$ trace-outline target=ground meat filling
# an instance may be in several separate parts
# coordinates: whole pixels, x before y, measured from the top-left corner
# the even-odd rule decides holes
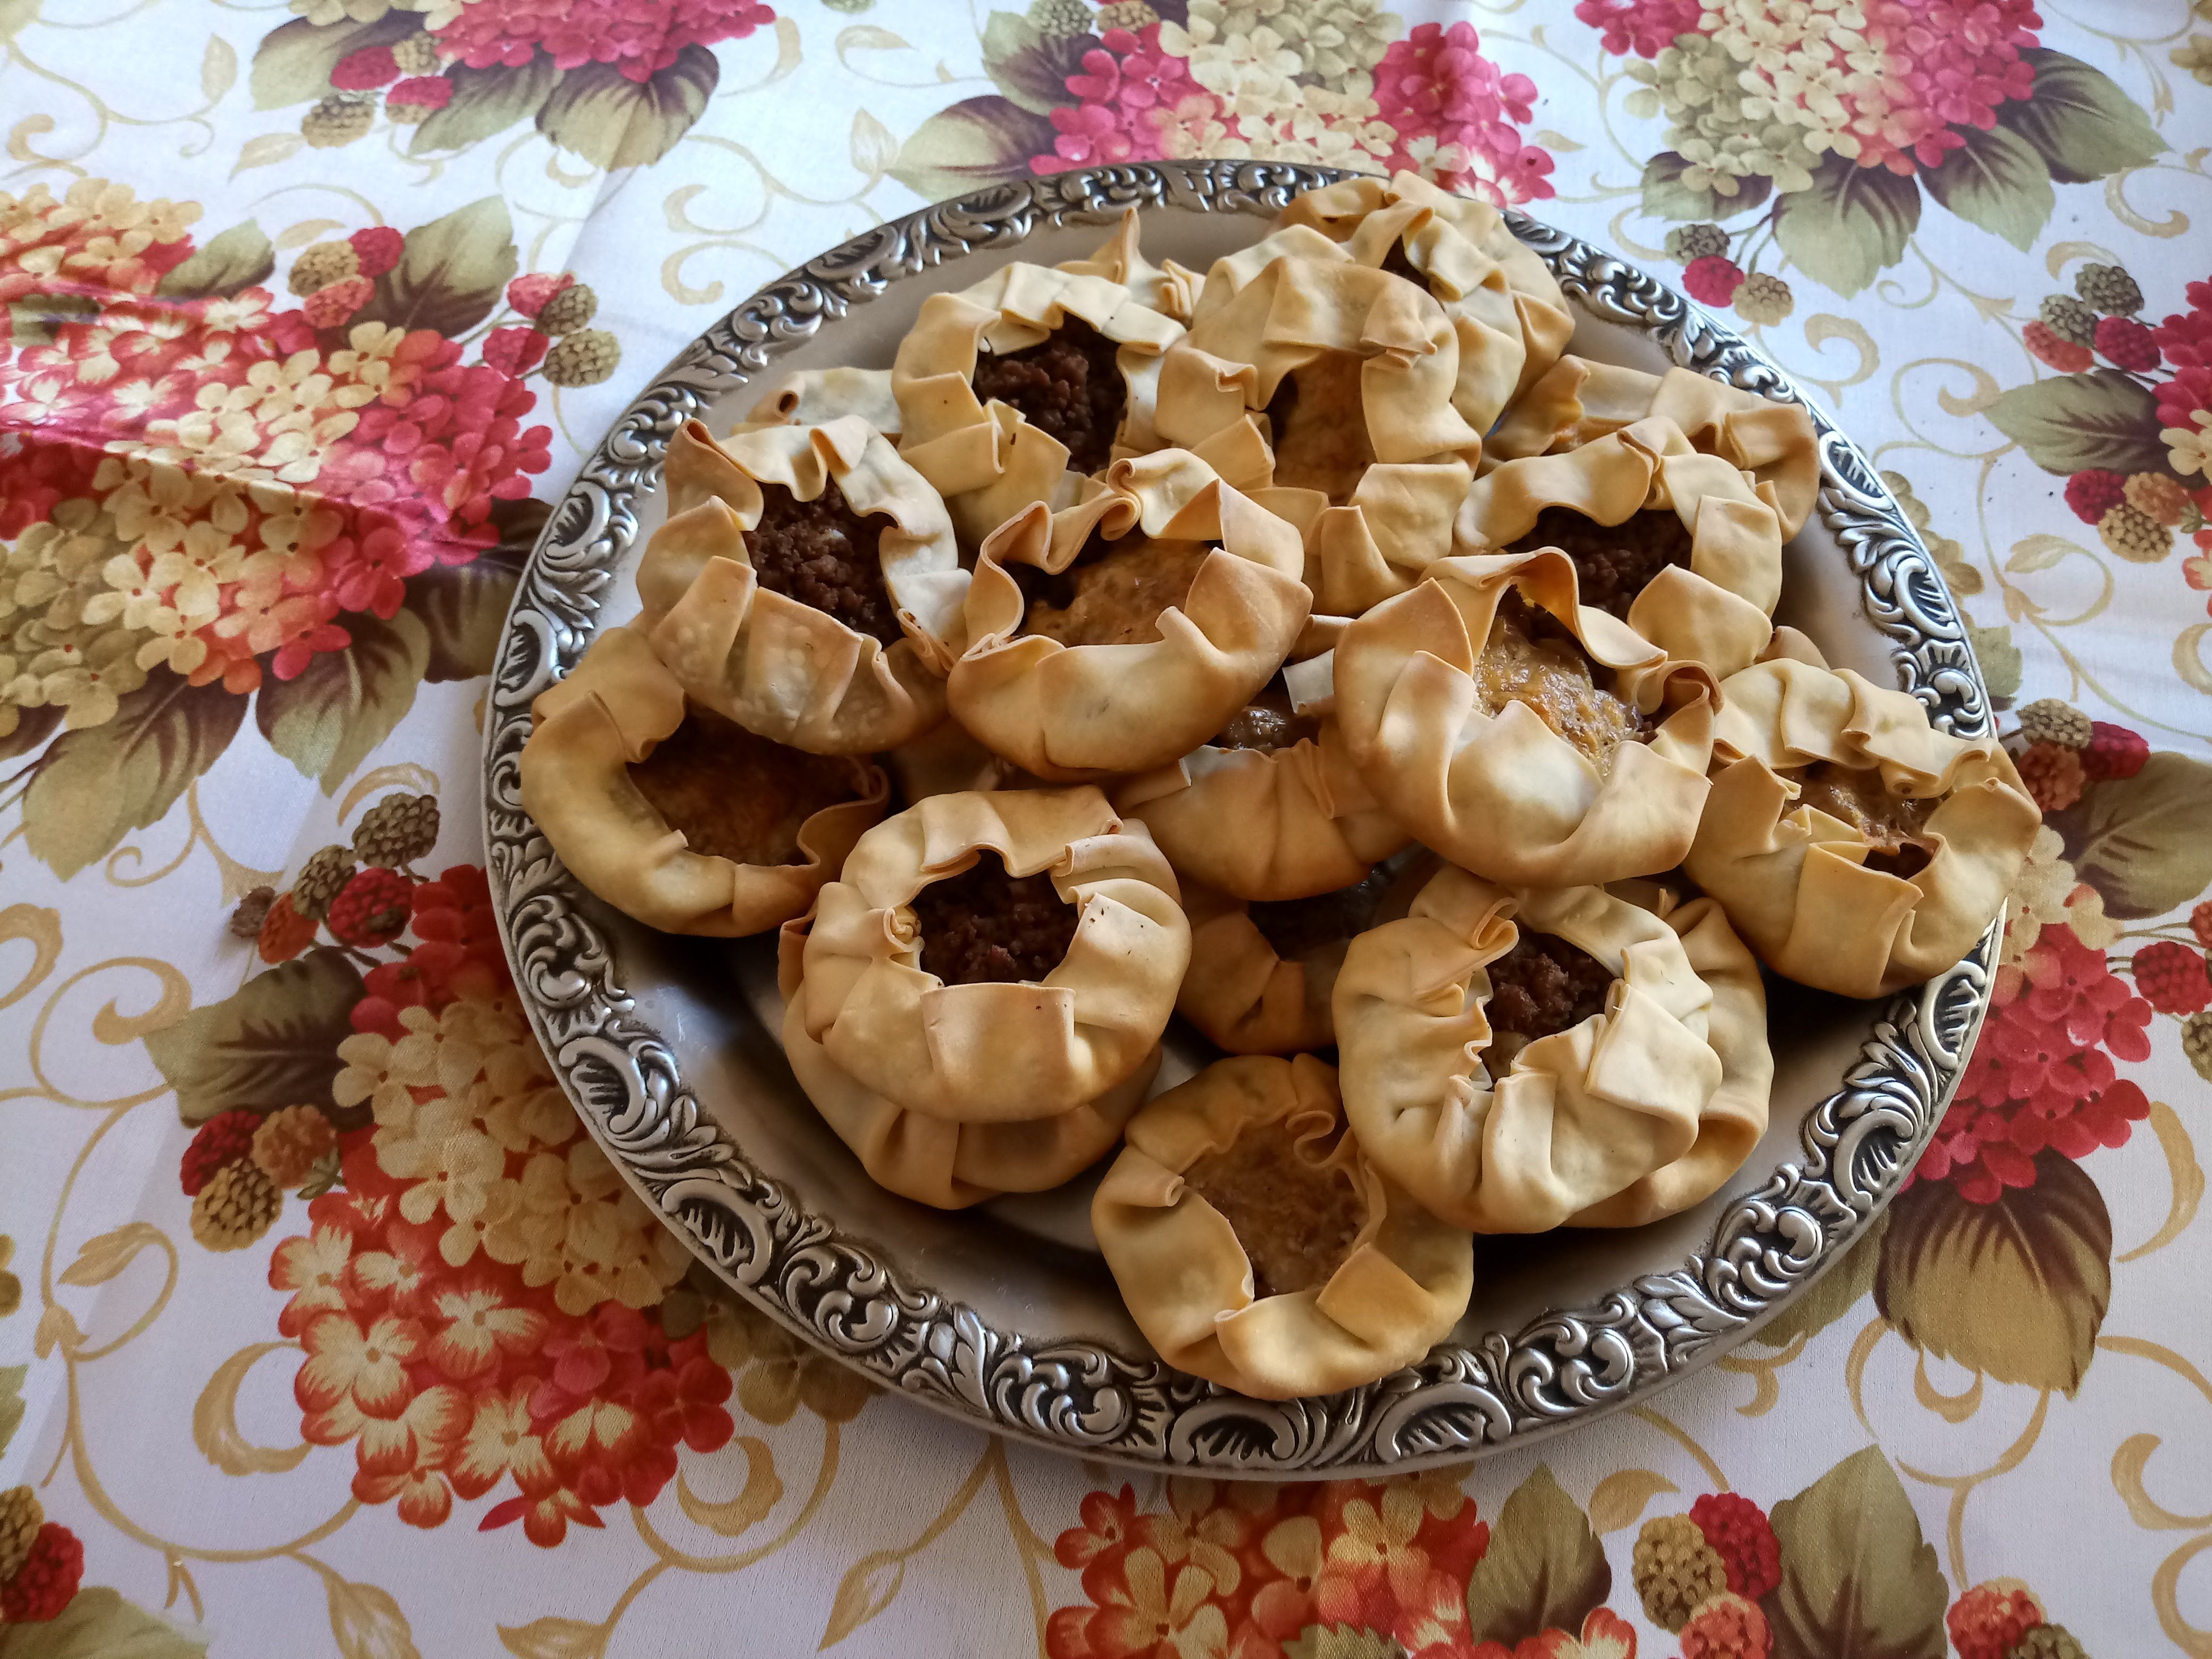
[[[760,584],[769,591],[823,611],[888,647],[903,637],[883,574],[878,549],[879,535],[892,520],[882,514],[855,515],[834,478],[813,501],[800,501],[781,485],[763,483],[763,508],[760,522],[744,535],[748,555]]]
[[[1661,570],[1671,565],[1689,566],[1692,536],[1671,509],[1647,509],[1635,514],[1618,526],[1602,526],[1569,507],[1552,507],[1540,513],[1533,528],[1504,550],[1517,554],[1552,546],[1565,552],[1577,567],[1581,602],[1625,620],[1632,601]]]
[[[1799,805],[1809,805],[1850,826],[1869,846],[1863,866],[1907,879],[1927,867],[1934,851],[1921,836],[1935,801],[1893,795],[1883,786],[1879,770],[1855,769],[1824,761],[1780,774],[1799,783]]]
[[[1298,741],[1318,738],[1322,721],[1318,715],[1296,714],[1287,689],[1279,675],[1248,705],[1237,712],[1210,741],[1210,747],[1271,753],[1293,747]]]
[[[1569,1030],[1601,1010],[1615,975],[1595,957],[1562,939],[1523,929],[1512,949],[1486,966],[1492,993],[1485,1010],[1494,1036],[1484,1058],[1494,1076],[1502,1072],[1523,1047],[1540,1037]]]
[[[1312,489],[1326,493],[1333,505],[1345,505],[1376,457],[1365,419],[1362,386],[1363,359],[1345,351],[1324,351],[1310,363],[1285,375],[1267,407],[1275,459],[1273,482],[1277,487]]]
[[[1203,542],[1157,541],[1139,534],[1112,543],[1095,535],[1073,563],[1058,576],[1047,576],[1030,567],[1010,567],[1028,598],[1022,633],[1054,639],[1067,647],[1144,643],[1161,639],[1157,620],[1165,609],[1184,607],[1200,568],[1215,549]]]
[[[1371,927],[1382,900],[1393,878],[1389,872],[1379,866],[1357,884],[1307,899],[1253,902],[1248,908],[1249,918],[1283,962],[1295,961],[1328,945],[1354,938]]]
[[[1316,1168],[1302,1156],[1279,1123],[1249,1127],[1226,1151],[1203,1155],[1182,1173],[1183,1182],[1227,1219],[1252,1265],[1255,1299],[1314,1289],[1326,1283],[1348,1255],[1366,1218],[1364,1204],[1347,1174],[1333,1166]]]
[[[1609,672],[1597,667],[1570,630],[1548,612],[1525,601],[1516,590],[1509,589],[1496,611],[1487,640],[1474,665],[1474,678],[1486,712],[1494,717],[1510,702],[1527,703],[1553,730],[1589,757],[1603,774],[1610,770],[1615,753],[1624,742],[1647,741],[1658,723],[1596,682],[1601,673],[1609,679]]]
[[[947,984],[1039,981],[1061,962],[1074,936],[1079,912],[1059,896],[1048,872],[1012,877],[998,854],[987,849],[968,871],[930,883],[911,901],[921,945],[921,967]]]
[[[745,864],[769,866],[805,861],[798,840],[799,829],[814,812],[864,794],[865,772],[850,758],[812,756],[775,743],[694,704],[673,734],[660,742],[645,761],[628,767],[630,780],[666,823],[684,834],[691,852]]]
[[[1072,469],[1091,474],[1105,466],[1127,404],[1127,386],[1116,362],[1117,345],[1079,319],[1069,317],[1041,344],[1007,353],[980,355],[971,385],[981,401],[1001,400],[1019,410],[1029,422],[1068,447]]]

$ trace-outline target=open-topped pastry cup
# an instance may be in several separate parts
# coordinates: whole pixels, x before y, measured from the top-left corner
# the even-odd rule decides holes
[[[1679,367],[1658,375],[1627,367],[1565,356],[1514,402],[1486,440],[1485,464],[1570,450],[1654,416],[1671,420],[1695,448],[1750,476],[1754,489],[1777,512],[1785,541],[1801,531],[1817,502],[1820,483],[1820,447],[1810,414],[1802,405],[1776,401]]]
[[[963,542],[971,547],[1006,520],[1036,502],[1060,507],[1072,499],[1075,478],[1100,472],[1115,455],[1158,447],[1152,423],[1163,353],[1184,332],[1181,324],[1139,301],[1125,285],[1097,273],[1016,262],[967,290],[930,296],[897,349],[891,386],[902,418],[902,453],[945,496]]]
[[[571,672],[532,702],[533,727],[520,760],[521,802],[571,872],[598,896],[647,925],[666,932],[727,937],[762,933],[804,914],[865,830],[884,815],[889,783],[876,768],[857,758],[812,756],[765,740],[693,703],[635,627],[604,630]]]
[[[1328,1047],[1335,1041],[1330,994],[1350,940],[1382,920],[1401,915],[1436,862],[1424,853],[1413,861],[1395,858],[1342,888],[1297,900],[1249,902],[1187,882],[1183,902],[1192,928],[1192,963],[1177,996],[1177,1011],[1213,1044],[1231,1054],[1294,1054]]]
[[[922,477],[857,416],[817,426],[750,426],[720,444],[695,420],[675,435],[666,464],[671,516],[647,543],[636,577],[653,648],[694,700],[763,737],[820,754],[859,754],[894,747],[935,726],[945,715],[944,675],[958,650],[961,610],[969,583],[943,503]]]
[[[1296,643],[1310,614],[1310,597],[1299,578],[1302,554],[1296,531],[1230,486],[1195,455],[1176,450],[1115,462],[1103,484],[1087,481],[1080,501],[1056,513],[1034,504],[986,539],[965,606],[968,650],[952,667],[947,690],[961,723],[994,750],[1038,777],[1071,782],[1161,767],[1201,745],[1267,683]]]
[[[1353,245],[1360,258],[1423,283],[1451,313],[1465,342],[1469,330],[1459,319],[1470,316],[1492,332],[1490,272],[1465,252],[1469,248],[1497,267],[1510,295],[1521,343],[1516,356],[1502,343],[1482,343],[1471,373],[1463,343],[1461,380],[1454,398],[1472,425],[1486,433],[1501,408],[1536,382],[1565,352],[1574,329],[1573,318],[1564,293],[1542,258],[1517,238],[1495,206],[1450,192],[1416,173],[1403,171],[1387,179],[1358,177],[1297,195],[1280,212],[1281,226],[1310,228],[1334,242]],[[1503,381],[1500,371],[1510,356],[1514,362],[1514,378]],[[1446,227],[1453,235],[1441,235],[1431,227]]]
[[[1768,966],[1797,981],[1847,996],[1871,998],[1931,977],[1957,963],[2000,913],[2042,819],[2009,757],[1993,738],[1964,740],[1935,730],[1915,697],[1875,686],[1854,672],[1780,658],[1744,670],[1723,683],[1723,712],[1716,726],[1714,790],[1685,866],[1693,880],[1724,906],[1736,929]]]
[[[1122,823],[1095,787],[934,795],[884,821],[853,848],[840,879],[823,888],[811,917],[787,929],[785,964],[804,996],[805,1033],[842,1073],[902,1109],[954,1123],[1012,1122],[1052,1117],[1100,1100],[1146,1065],[1169,1020],[1188,957],[1189,933],[1174,874],[1140,824]]]
[[[1127,1126],[1125,1148],[1108,1170],[1091,1203],[1092,1229],[1133,1318],[1167,1364],[1256,1398],[1280,1399],[1322,1395],[1377,1380],[1424,1357],[1466,1311],[1473,1283],[1469,1235],[1425,1212],[1370,1164],[1345,1126],[1333,1069],[1310,1054],[1291,1060],[1255,1055],[1223,1060],[1148,1103]]]
[[[1128,778],[1112,793],[1117,811],[1145,823],[1178,873],[1245,901],[1297,900],[1346,887],[1362,879],[1374,864],[1407,847],[1412,838],[1375,799],[1346,753],[1341,735],[1327,714],[1300,712],[1279,677],[1222,725],[1206,743],[1168,765]]]
[[[1719,678],[1751,665],[1767,645],[1782,585],[1783,531],[1778,513],[1730,463],[1694,450],[1679,428],[1663,416],[1650,416],[1569,451],[1507,461],[1474,482],[1458,514],[1453,543],[1458,553],[1523,552],[1547,546],[1560,548],[1576,565],[1581,604],[1607,611],[1675,659],[1703,661]]]
[[[1540,1231],[1565,1224],[1626,1224],[1697,1201],[1741,1163],[1764,1128],[1772,1073],[1756,965],[1720,921],[1696,945],[1724,984],[1707,981],[1679,929],[1652,911],[1598,887],[1510,890],[1447,866],[1415,897],[1407,915],[1355,937],[1335,980],[1333,1003],[1346,1114],[1371,1160],[1438,1217],[1482,1233]],[[1709,908],[1687,918],[1691,929],[1716,921]]]
[[[1576,885],[1655,873],[1679,865],[1696,834],[1711,750],[1713,677],[1699,664],[1676,661],[1610,614],[1579,604],[1574,564],[1556,549],[1523,554],[1462,556],[1440,562],[1419,586],[1376,607],[1346,627],[1333,659],[1335,718],[1352,760],[1377,800],[1418,839],[1451,861],[1497,880],[1530,885]]]

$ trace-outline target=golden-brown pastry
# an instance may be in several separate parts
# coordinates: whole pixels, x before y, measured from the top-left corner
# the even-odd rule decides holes
[[[1856,673],[1781,658],[1742,671],[1723,684],[1723,712],[1716,726],[1715,784],[1686,868],[1727,910],[1732,922],[1765,963],[1793,980],[1849,996],[1870,998],[1930,977],[1955,964],[1998,915],[2041,820],[2009,757],[1990,738],[1967,741],[1935,731],[1916,698],[1875,686]]]
[[[1653,416],[1566,452],[1507,461],[1474,483],[1456,521],[1454,548],[1460,553],[1516,552],[1556,545],[1576,564],[1581,603],[1608,611],[1674,659],[1703,661],[1719,678],[1749,665],[1765,647],[1781,591],[1783,534],[1777,512],[1729,463],[1695,451],[1672,421]]]
[[[817,753],[854,754],[892,748],[934,726],[945,715],[944,675],[957,652],[961,609],[969,584],[943,504],[922,477],[857,416],[821,425],[751,427],[719,445],[696,420],[678,433],[666,463],[672,516],[648,541],[636,578],[652,646],[692,698],[760,735]]]
[[[1104,276],[1014,262],[967,290],[925,299],[916,322],[898,348],[891,386],[902,416],[902,453],[945,496],[963,542],[972,547],[1003,522],[1036,502],[1056,508],[1073,499],[1075,478],[1101,471],[1115,455],[1158,447],[1152,423],[1162,353],[1183,333],[1182,325]]]
[[[759,933],[803,915],[864,830],[883,816],[889,784],[874,767],[855,758],[815,757],[766,741],[695,705],[635,627],[604,630],[567,677],[533,701],[533,729],[520,757],[521,801],[571,872],[591,890],[626,914],[663,931],[726,937]]]
[[[1352,757],[1377,800],[1420,841],[1459,865],[1498,881],[1559,886],[1607,882],[1673,868],[1690,847],[1707,792],[1714,691],[1711,676],[1700,664],[1675,662],[1608,613],[1578,604],[1575,567],[1563,552],[1549,549],[1525,554],[1463,556],[1441,562],[1419,587],[1380,605],[1346,627],[1334,657],[1334,714]]]
[[[1288,1060],[1255,1056],[1224,1060],[1147,1104],[1127,1125],[1125,1146],[1092,1200],[1092,1227],[1132,1316],[1166,1363],[1249,1395],[1276,1400],[1322,1395],[1375,1381],[1419,1359],[1450,1331],[1468,1306],[1473,1284],[1470,1237],[1423,1211],[1371,1165],[1344,1125],[1334,1071],[1310,1055]]]
[[[1346,1116],[1373,1162],[1441,1218],[1481,1232],[1534,1232],[1571,1222],[1626,1225],[1702,1199],[1741,1162],[1764,1128],[1771,1071],[1756,968],[1723,925],[1698,939],[1698,950],[1726,981],[1725,999],[1702,975],[1678,929],[1652,912],[1597,887],[1510,890],[1448,866],[1414,899],[1408,915],[1357,936],[1336,978],[1333,1001]]]
[[[846,416],[860,416],[871,428],[895,440],[899,436],[901,422],[897,404],[891,392],[891,371],[840,367],[828,369],[793,372],[778,381],[752,405],[746,426],[773,424],[820,426]]]
[[[1040,778],[1084,781],[1163,765],[1200,745],[1268,681],[1298,638],[1311,601],[1297,574],[1302,557],[1296,531],[1226,484],[1195,455],[1173,450],[1114,463],[1103,484],[1086,480],[1080,501],[1056,514],[1036,504],[987,539],[969,595],[964,620],[969,643],[948,682],[951,708],[963,726],[996,752]]]
[[[1177,1011],[1217,1046],[1231,1054],[1292,1054],[1326,1047],[1334,1042],[1330,994],[1350,940],[1381,921],[1401,915],[1436,860],[1422,853],[1416,868],[1400,869],[1406,860],[1395,859],[1343,888],[1295,901],[1249,902],[1186,882],[1183,901],[1192,929],[1192,960],[1177,997]]]
[[[1462,381],[1481,388],[1480,400],[1462,410],[1477,429],[1488,431],[1492,420],[1478,418],[1501,382],[1506,388],[1504,402],[1527,390],[1549,369],[1568,344],[1575,325],[1565,295],[1543,259],[1516,238],[1498,210],[1487,203],[1449,192],[1416,173],[1401,172],[1388,180],[1355,178],[1293,198],[1279,216],[1284,226],[1310,226],[1334,241],[1384,246],[1384,268],[1397,268],[1388,261],[1388,242],[1400,242],[1407,270],[1450,306],[1455,296],[1488,291],[1489,274],[1460,250],[1462,243],[1496,264],[1510,295],[1522,343],[1512,380],[1504,382],[1487,364],[1493,354],[1502,361],[1510,350],[1501,341],[1474,352],[1479,368],[1473,377],[1462,367]],[[1429,222],[1446,227],[1455,234],[1449,240],[1426,229]],[[1492,325],[1486,308],[1477,313],[1486,328]],[[1369,225],[1377,218],[1383,222],[1381,235]]]
[[[1053,1117],[1098,1101],[1150,1063],[1188,963],[1189,936],[1173,873],[1140,824],[1123,824],[1095,787],[934,795],[886,820],[854,846],[840,879],[823,888],[811,918],[787,929],[787,946],[803,939],[804,1030],[840,1071],[898,1107],[955,1123],[1009,1122]]]
[[[1183,325],[1188,322],[1202,276],[1170,258],[1155,266],[1140,251],[1141,226],[1137,209],[1127,209],[1113,235],[1085,259],[1060,262],[1054,269],[1071,275],[1098,276],[1126,287],[1137,301]]]
[[[1324,714],[1299,713],[1279,678],[1227,720],[1208,742],[1168,765],[1128,778],[1112,792],[1117,811],[1144,822],[1178,873],[1243,900],[1298,900],[1358,883],[1375,863],[1401,850],[1413,839],[1375,799],[1348,757],[1334,721]]]
[[[1569,450],[1652,416],[1674,421],[1698,452],[1719,458],[1751,477],[1754,487],[1776,508],[1785,540],[1800,532],[1817,501],[1820,482],[1819,444],[1809,411],[1802,405],[1778,402],[1678,367],[1657,376],[1641,370],[1569,356],[1561,358],[1510,407],[1486,439],[1486,463]]]

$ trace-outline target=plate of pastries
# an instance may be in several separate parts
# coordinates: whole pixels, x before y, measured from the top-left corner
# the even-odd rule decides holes
[[[1638,1395],[1746,1336],[1842,1252],[1905,1177],[1963,1067],[1984,1003],[1991,939],[2039,817],[2002,749],[1942,581],[1864,459],[1760,354],[1620,258],[1424,180],[1247,163],[1166,163],[1056,176],[939,206],[824,253],[709,329],[623,417],[555,515],[518,595],[487,726],[487,827],[496,900],[523,996],[574,1103],[614,1162],[713,1271],[824,1349],[971,1421],[1095,1455],[1260,1474],[1409,1468],[1561,1426]]]

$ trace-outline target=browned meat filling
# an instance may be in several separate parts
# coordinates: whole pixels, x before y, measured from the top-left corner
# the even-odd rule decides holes
[[[850,628],[890,647],[902,637],[895,605],[884,584],[878,550],[880,533],[891,520],[881,514],[854,514],[833,478],[814,501],[799,501],[782,485],[761,484],[764,502],[761,520],[745,537],[748,556],[763,587],[827,613]]]
[[[1004,354],[979,356],[972,383],[978,398],[986,403],[997,399],[1015,407],[1031,423],[1068,447],[1070,467],[1088,474],[1105,467],[1126,405],[1127,387],[1116,362],[1117,346],[1085,322],[1070,316],[1041,344]]]
[[[1048,577],[1024,567],[1011,567],[1029,597],[1022,632],[1055,639],[1068,647],[1152,642],[1162,637],[1156,623],[1163,611],[1183,606],[1200,567],[1215,550],[1206,543],[1153,540],[1139,534],[1110,543],[1095,536],[1073,564],[1057,577]]]
[[[1246,707],[1237,711],[1209,742],[1215,748],[1272,752],[1293,747],[1298,741],[1317,738],[1322,722],[1318,715],[1296,714],[1287,690],[1279,675]]]
[[[1364,1204],[1347,1174],[1334,1167],[1316,1168],[1302,1158],[1280,1124],[1250,1126],[1226,1151],[1204,1155],[1183,1172],[1183,1182],[1226,1218],[1252,1264],[1255,1299],[1316,1288],[1325,1283],[1346,1258],[1366,1218]]]
[[[1561,939],[1522,929],[1513,948],[1486,966],[1492,993],[1485,1010],[1494,1036],[1484,1058],[1494,1075],[1502,1073],[1522,1048],[1540,1037],[1569,1030],[1601,1010],[1614,976],[1611,970],[1587,952]]]
[[[1336,505],[1345,505],[1376,456],[1368,431],[1362,391],[1363,359],[1346,352],[1326,351],[1308,364],[1284,376],[1267,407],[1275,459],[1273,482],[1278,487],[1320,489]]]
[[[1509,590],[1497,610],[1487,640],[1474,665],[1474,678],[1486,712],[1495,717],[1510,701],[1525,702],[1555,732],[1588,756],[1601,771],[1609,771],[1615,752],[1624,742],[1648,740],[1656,723],[1597,682],[1598,674],[1611,675],[1595,665],[1573,635],[1550,613],[1525,601],[1516,590]]]
[[[814,812],[865,794],[866,771],[850,758],[814,756],[771,742],[705,708],[691,705],[676,732],[659,744],[646,761],[628,767],[630,780],[670,826],[683,832],[692,852],[755,866],[802,862],[799,829]]]
[[[1616,526],[1601,526],[1571,508],[1555,507],[1544,509],[1530,531],[1504,550],[1516,554],[1553,546],[1566,553],[1577,568],[1581,602],[1625,620],[1634,599],[1663,568],[1689,565],[1692,538],[1676,514],[1669,509],[1644,509]]]
[[[927,884],[912,902],[921,944],[921,967],[948,984],[1040,981],[1061,962],[1075,933],[1079,912],[1059,896],[1048,873],[1012,877],[999,854],[987,849],[969,870]]]
[[[1884,787],[1879,770],[1852,769],[1826,761],[1781,773],[1800,785],[1799,805],[1811,806],[1850,826],[1869,846],[1864,866],[1908,879],[1928,866],[1934,851],[1921,836],[1935,801],[1893,795]]]
[[[1393,878],[1389,872],[1379,866],[1357,884],[1306,899],[1252,902],[1248,908],[1249,918],[1283,961],[1293,961],[1331,944],[1350,939],[1371,927],[1382,900]]]

